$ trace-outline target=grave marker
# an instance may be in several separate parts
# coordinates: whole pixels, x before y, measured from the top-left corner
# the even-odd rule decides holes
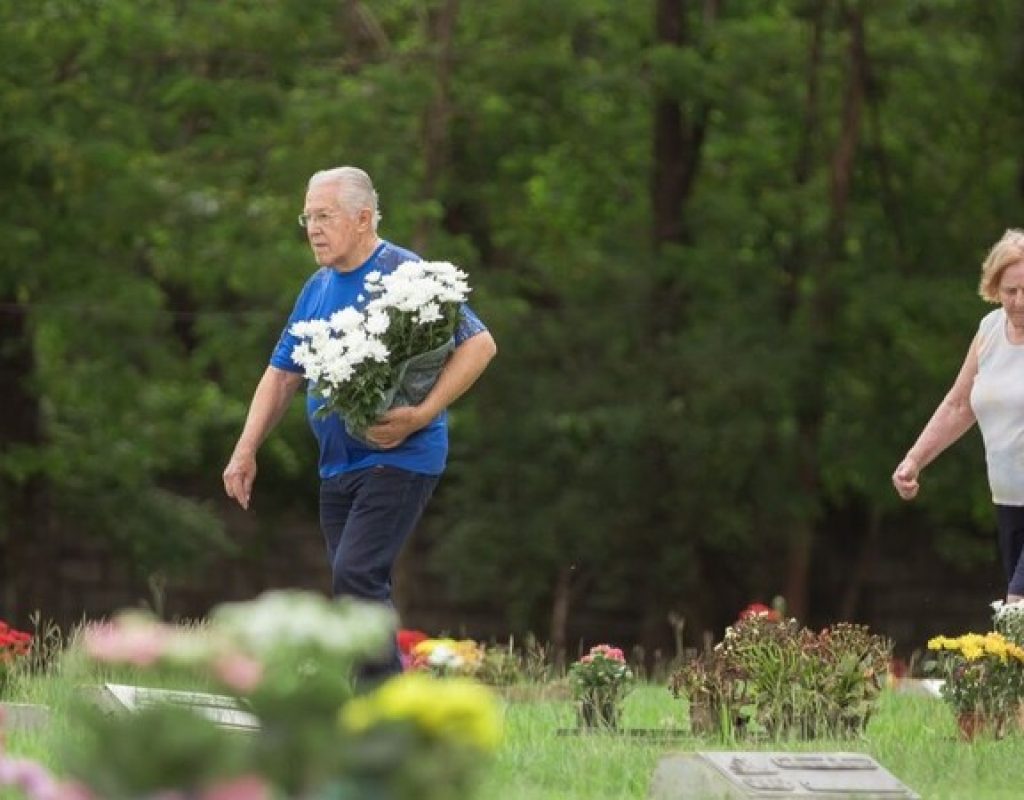
[[[869,756],[861,753],[837,752],[810,753],[702,751],[691,754],[674,754],[662,758],[655,771],[649,795],[651,800],[746,800],[750,798],[830,798],[834,800],[920,800],[920,796],[896,778]]]
[[[158,704],[171,704],[187,708],[225,728],[246,731],[253,731],[259,729],[259,722],[255,716],[239,707],[237,701],[232,697],[205,693],[158,689],[108,683],[94,689],[94,699],[101,707],[113,712],[131,712]]]

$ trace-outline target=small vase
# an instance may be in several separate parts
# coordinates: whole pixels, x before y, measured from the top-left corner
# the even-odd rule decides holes
[[[615,701],[599,698],[581,698],[577,705],[577,723],[579,728],[586,729],[618,730],[619,724],[619,709]]]

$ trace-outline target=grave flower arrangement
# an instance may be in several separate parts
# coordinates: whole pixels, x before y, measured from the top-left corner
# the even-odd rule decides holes
[[[475,676],[483,663],[485,651],[477,642],[468,639],[460,640],[449,638],[426,638],[414,645],[411,650],[412,657],[410,669],[430,672],[440,677],[446,675]]]
[[[583,728],[604,727],[614,729],[618,727],[622,701],[633,685],[634,673],[627,663],[622,650],[607,644],[600,644],[592,647],[590,651],[570,666],[569,675],[577,705],[577,717],[579,726]]]
[[[394,615],[380,605],[347,600],[333,601],[305,592],[270,592],[251,602],[221,604],[201,626],[168,625],[135,612],[87,629],[73,658],[87,659],[91,670],[138,670],[137,684],[158,673],[161,684],[226,694],[255,725],[243,736],[178,703],[155,701],[130,714],[113,714],[86,702],[71,710],[70,734],[61,759],[70,778],[82,784],[85,798],[193,798],[234,797],[266,800],[295,797],[311,800],[380,796],[393,800],[434,796],[464,785],[484,761],[461,757],[481,722],[477,718],[497,715],[489,695],[437,706],[433,722],[444,730],[421,735],[417,724],[383,725],[388,713],[401,708],[402,694],[360,694],[353,677],[358,664],[382,655],[394,634]],[[425,752],[446,766],[432,773],[420,764]],[[217,794],[224,787],[251,792],[247,794]],[[378,768],[388,763],[386,782]],[[425,785],[426,778],[440,780],[438,785]]]
[[[8,683],[19,662],[28,657],[31,647],[33,638],[30,634],[12,628],[5,622],[0,619],[0,698],[5,696]]]
[[[501,723],[497,705],[490,691],[476,681],[458,677],[439,679],[425,672],[407,672],[387,682],[371,693],[356,698],[342,708],[339,721],[349,740],[346,776],[336,787],[343,798],[415,798],[419,800],[441,800],[471,796],[481,765],[496,750],[501,738]]]
[[[388,409],[399,405],[417,405],[429,393],[454,346],[454,334],[459,318],[459,311],[470,290],[464,272],[447,262],[407,261],[388,274],[373,272],[366,277],[365,286],[369,300],[363,310],[348,306],[328,318],[297,322],[289,329],[300,341],[291,354],[312,385],[312,391],[324,399],[319,414],[339,413],[351,434],[359,436]]]
[[[724,638],[715,647],[680,667],[670,678],[670,688],[676,696],[687,698],[692,731],[699,735],[770,737],[774,738],[854,735],[862,730],[873,712],[883,685],[891,652],[891,642],[871,634],[866,627],[842,623],[816,633],[799,625],[795,619],[777,619],[766,613],[746,615],[725,631]]]
[[[984,730],[996,736],[1002,735],[1024,698],[1024,650],[997,631],[984,634],[968,633],[954,638],[939,636],[928,641],[928,649],[937,653],[937,660],[928,666],[945,678],[939,692],[957,715],[964,738],[974,738],[978,730]]]

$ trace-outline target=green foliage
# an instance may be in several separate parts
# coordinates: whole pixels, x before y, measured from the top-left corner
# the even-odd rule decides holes
[[[167,706],[146,708],[128,716],[112,715],[94,706],[83,706],[76,714],[76,724],[80,725],[80,733],[62,756],[68,774],[86,782],[98,795],[116,800],[149,796],[172,787],[193,791],[239,774],[245,768],[243,736],[227,736],[211,721],[200,718],[190,709]],[[190,782],[182,787],[183,778]]]
[[[972,296],[978,265],[989,243],[1024,214],[1019,145],[1024,129],[1019,7],[1007,0],[978,5],[944,2],[827,4],[816,31],[815,5],[798,0],[722,2],[717,18],[688,5],[681,45],[656,40],[654,4],[597,0],[459,4],[449,44],[433,30],[442,2],[187,3],[47,0],[0,6],[0,313],[26,315],[17,339],[28,365],[0,355],[7,393],[0,415],[28,407],[39,415],[39,434],[0,448],[0,542],[62,527],[113,539],[140,571],[179,570],[227,546],[212,500],[252,389],[312,263],[294,219],[308,174],[339,162],[363,165],[379,184],[386,237],[468,268],[475,307],[494,333],[501,354],[479,385],[452,409],[452,468],[426,521],[435,542],[430,563],[459,602],[494,604],[516,631],[551,629],[560,602],[578,610],[627,609],[646,632],[672,608],[708,629],[752,595],[772,596],[792,550],[809,541],[814,560],[830,559],[830,533],[851,519],[876,518],[883,540],[921,535],[948,562],[991,565],[990,514],[980,447],[973,437],[928,470],[918,508],[900,512],[886,478],[951,382],[985,306]],[[314,477],[311,439],[297,407],[260,454],[261,521],[302,502]],[[650,177],[672,171],[654,155],[656,101],[676,102],[694,180],[679,209],[679,241],[654,240]],[[852,78],[850,19],[863,14],[867,80],[855,128],[843,104]],[[842,141],[852,142],[847,195],[837,200]],[[45,510],[23,508],[26,491],[45,484]]]
[[[728,629],[722,642],[672,674],[671,687],[675,695],[687,697],[692,730],[698,735],[791,737],[847,736],[861,733],[874,712],[891,656],[891,642],[869,633],[866,627],[842,623],[817,633],[798,625],[795,619],[779,620],[765,614],[747,616]]]

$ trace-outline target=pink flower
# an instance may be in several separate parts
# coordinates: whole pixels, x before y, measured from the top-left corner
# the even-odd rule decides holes
[[[249,693],[258,686],[262,680],[264,672],[262,663],[248,656],[236,653],[219,656],[213,665],[214,673],[226,686],[235,691],[242,693]]]
[[[272,794],[269,786],[262,778],[256,775],[245,775],[234,779],[211,786],[202,793],[201,800],[271,800]]]
[[[621,662],[625,662],[624,652],[619,648],[614,647],[608,644],[600,644],[592,647],[588,655],[580,659],[584,663],[588,663],[592,662],[594,657],[599,655],[607,659]]]
[[[140,666],[148,666],[156,662],[166,651],[168,642],[168,635],[162,626],[146,622],[134,621],[130,622],[116,621],[111,623],[92,624],[87,627],[84,634],[84,647],[89,656],[98,661],[109,663],[125,663]]]
[[[90,794],[77,784],[67,784],[59,782],[42,765],[27,759],[12,759],[0,754],[0,786],[14,786],[32,800],[90,800]]]

